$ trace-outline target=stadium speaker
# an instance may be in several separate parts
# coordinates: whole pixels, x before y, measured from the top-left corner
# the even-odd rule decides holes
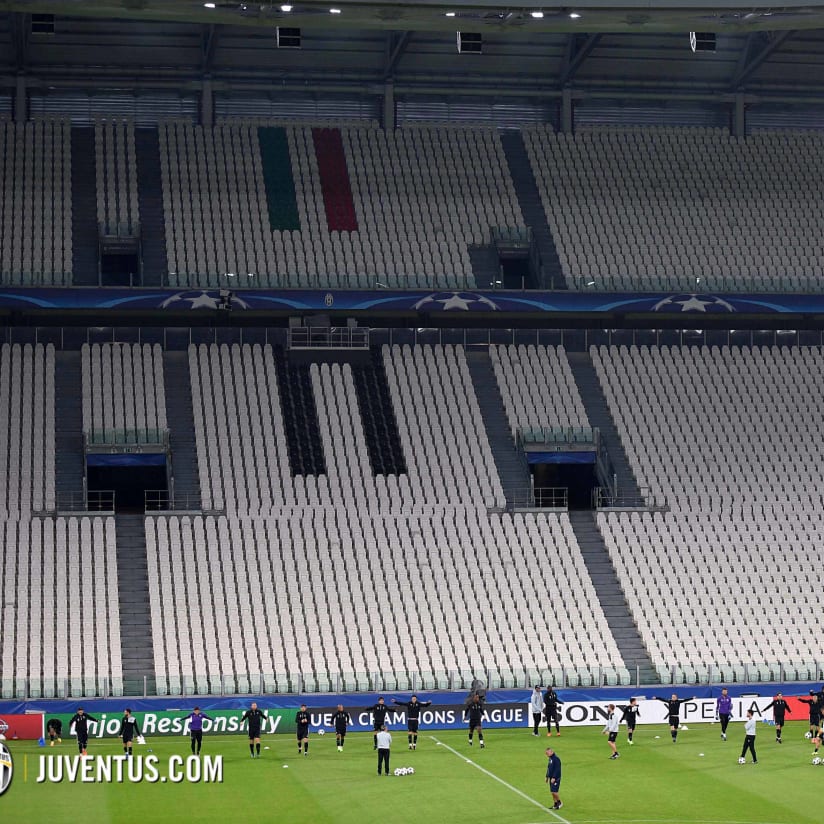
[[[301,49],[301,29],[293,27],[277,27],[277,47],[281,49]]]
[[[482,33],[457,32],[457,48],[458,52],[464,54],[482,54]]]
[[[712,32],[690,32],[689,39],[691,49],[693,53],[702,52],[716,52],[716,34]]]
[[[36,13],[31,15],[31,35],[55,35],[55,16],[52,14]]]

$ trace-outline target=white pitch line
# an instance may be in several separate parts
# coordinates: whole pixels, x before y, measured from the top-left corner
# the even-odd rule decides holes
[[[542,804],[488,770],[479,765],[474,761],[470,761],[471,765],[483,773],[501,784],[537,807],[553,816],[563,824],[570,824],[572,823],[550,808]],[[469,761],[466,756],[451,747],[440,741],[435,736],[428,736],[435,742],[465,761]]]

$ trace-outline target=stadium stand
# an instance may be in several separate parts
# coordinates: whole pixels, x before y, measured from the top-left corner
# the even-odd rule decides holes
[[[54,374],[55,355],[53,346],[5,344],[0,349],[0,472],[5,480],[0,497],[0,511],[11,517],[27,517],[33,512],[53,508],[55,495],[55,431]]]
[[[219,125],[210,130],[186,123],[164,123],[159,128],[169,274],[173,286],[258,285],[262,286],[401,287],[461,288],[475,286],[468,247],[490,243],[490,228],[524,224],[496,131],[417,126],[386,135],[376,124],[338,127]]]
[[[120,625],[117,595],[117,568],[113,518],[61,517],[40,519],[6,519],[0,525],[3,547],[0,563],[6,598],[3,617],[2,669],[0,673],[0,691],[3,698],[30,696],[47,698],[62,695],[66,685],[72,697],[122,692]],[[78,573],[85,572],[82,599]]]
[[[468,687],[477,672],[493,673],[492,686],[513,686],[528,670],[530,678],[561,681],[566,666],[571,683],[591,685],[594,677],[593,661],[600,663],[609,682],[629,679],[585,571],[568,519],[531,515],[487,515],[472,509],[448,509],[428,515],[372,515],[351,509],[325,508],[264,519],[183,517],[146,519],[155,659],[159,690],[175,694],[187,686],[206,692],[258,690],[262,677],[265,691],[356,689],[410,689],[414,675],[423,688],[446,688],[450,671],[455,673],[461,687]],[[559,633],[554,640],[553,669],[548,669],[542,631],[546,624],[577,627],[575,632]],[[558,552],[549,583],[529,560],[549,545]],[[419,559],[421,578],[392,574],[408,555]],[[176,586],[193,569],[200,571],[183,590]],[[559,596],[548,601],[543,597],[548,584]],[[275,597],[267,597],[261,581],[273,587]]]
[[[103,227],[106,234],[132,234],[139,227],[138,192],[138,180],[134,125],[132,121],[103,120],[95,123],[97,215],[99,226]]]
[[[549,127],[534,127],[523,132],[553,235],[570,288],[642,291],[816,291],[824,261],[824,200],[820,189],[822,137],[814,133],[760,132],[739,140],[724,129],[659,127],[580,128],[575,135],[554,133]]]
[[[62,120],[39,120],[18,124],[0,119],[0,279],[4,284],[26,285],[70,285],[72,268],[72,232],[70,124]]]
[[[818,621],[807,578],[813,549],[819,543],[819,524],[808,515],[822,509],[817,467],[821,459],[815,412],[822,402],[824,360],[820,348],[702,348],[592,347],[591,352],[632,465],[642,483],[664,491],[673,511],[665,515],[599,514],[598,522],[632,611],[662,679],[707,680],[712,665],[716,677],[744,680],[744,665],[754,667],[749,676],[766,681],[784,665],[784,678],[808,678],[818,651]]]
[[[100,442],[135,442],[154,438],[154,442],[161,442],[167,423],[163,369],[163,353],[159,344],[114,344],[84,344],[81,353],[82,374],[83,420],[84,431],[93,440]]]
[[[490,355],[506,409],[508,419],[514,436],[519,428],[589,428],[587,415],[565,353],[563,346],[536,346],[492,345],[490,349]]]

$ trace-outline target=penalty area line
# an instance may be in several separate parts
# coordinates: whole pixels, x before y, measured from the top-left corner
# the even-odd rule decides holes
[[[474,767],[486,775],[545,812],[551,815],[564,824],[570,824],[572,823],[560,815],[555,811],[529,796],[517,788],[475,762],[467,759],[465,755],[461,753],[437,739],[435,736],[428,736],[437,744],[448,750],[458,757],[470,763]]]

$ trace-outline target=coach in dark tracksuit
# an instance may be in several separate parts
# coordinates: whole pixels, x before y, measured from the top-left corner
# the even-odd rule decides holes
[[[482,720],[484,709],[484,705],[479,695],[475,694],[472,698],[470,702],[465,706],[463,714],[464,719],[469,721],[468,741],[471,747],[473,743],[473,732],[477,727],[480,745],[481,749],[485,747],[482,726]]]
[[[785,714],[791,711],[787,702],[783,698],[781,693],[778,693],[770,704],[765,707],[765,712],[771,708],[773,709],[773,714],[776,730],[776,743],[782,743],[782,728],[785,723]]]
[[[373,749],[377,750],[378,746],[377,733],[383,728],[389,708],[385,705],[384,698],[381,696],[376,704],[365,709],[373,714],[373,729],[374,733],[373,738]]]
[[[554,801],[552,810],[562,809],[563,805],[559,795],[562,773],[562,767],[560,759],[552,748],[547,748],[545,752],[548,759],[546,775],[546,783],[548,784]]]
[[[79,707],[76,713],[71,719],[69,723],[70,730],[73,724],[77,740],[79,752],[83,755],[87,755],[88,729],[88,721],[97,722],[97,719],[85,713],[82,707]]]
[[[559,721],[560,723],[560,713],[558,707],[564,703],[560,700],[553,686],[549,686],[544,695],[544,713],[547,724],[547,736],[551,736],[551,728],[553,721],[556,729],[556,734],[560,737]]]

